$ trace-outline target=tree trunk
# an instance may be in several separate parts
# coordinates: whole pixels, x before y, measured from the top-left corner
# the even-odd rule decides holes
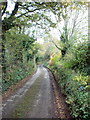
[[[6,53],[5,48],[5,41],[6,43],[5,39],[5,35],[3,33],[2,38],[2,80],[5,80],[6,78],[6,62],[5,51]]]
[[[0,50],[1,54],[0,52],[1,57],[0,55],[1,59],[0,60],[1,60],[2,74],[2,80],[5,80],[6,76],[6,65],[5,52],[5,44],[6,40],[5,42],[5,36],[2,31],[2,25],[1,12],[1,8],[0,10],[0,39],[1,39],[0,43],[1,47],[0,45]]]
[[[2,78],[2,43],[1,45],[2,39],[2,27],[1,14],[1,8],[0,10],[0,70],[1,80]],[[0,85],[1,83],[3,81],[0,81]]]
[[[87,56],[88,54],[87,63],[90,67],[90,41],[88,44],[88,49]]]
[[[36,70],[36,59],[35,54],[33,59],[34,61],[34,67]]]

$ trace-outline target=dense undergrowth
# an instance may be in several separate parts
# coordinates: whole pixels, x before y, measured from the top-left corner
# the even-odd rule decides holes
[[[72,117],[79,120],[89,120],[89,115],[90,117],[89,110],[90,110],[89,105],[88,89],[89,87],[88,82],[90,79],[90,67],[88,63],[88,58],[90,57],[88,53],[88,47],[87,43],[83,43],[77,46],[74,46],[73,49],[69,50],[65,56],[65,57],[58,59],[54,59],[51,61],[53,65],[49,66],[51,68],[55,75],[59,85],[61,88],[63,94],[66,95],[66,102],[69,104],[71,112]]]
[[[8,90],[8,88],[12,85],[16,84],[17,83],[21,80],[28,76],[28,75],[32,74],[32,73],[36,68],[35,69],[36,65],[35,60],[34,61],[36,53],[38,52],[38,48],[36,43],[35,42],[35,38],[29,36],[28,34],[24,33],[23,33],[16,27],[17,28],[13,28],[5,33],[4,36],[4,40],[2,41],[6,42],[4,44],[3,54],[2,54],[4,57],[2,61],[2,67],[3,65],[2,70],[2,93],[3,93]]]
[[[8,90],[8,88],[12,85],[16,84],[17,83],[21,80],[28,76],[29,75],[31,75],[34,71],[35,70],[34,66],[32,62],[30,62],[24,65],[23,63],[19,63],[18,65],[14,65],[11,69],[9,66],[6,74],[6,79],[2,81],[2,93],[3,93]]]

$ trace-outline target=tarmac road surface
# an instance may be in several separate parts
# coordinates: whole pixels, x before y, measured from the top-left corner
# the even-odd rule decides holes
[[[22,88],[18,89],[14,94],[9,97],[5,103],[3,103],[3,105],[2,114],[3,118],[53,118],[55,117],[54,108],[53,93],[51,87],[50,79],[49,74],[47,70],[47,69],[42,66],[38,66],[36,73],[32,76],[32,78],[27,81]]]

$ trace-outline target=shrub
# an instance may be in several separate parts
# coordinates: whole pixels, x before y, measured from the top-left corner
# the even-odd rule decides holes
[[[58,73],[57,72],[58,76],[58,83],[62,90],[62,91],[66,96],[66,101],[69,105],[70,106],[71,114],[74,117],[72,118],[77,118],[79,120],[84,119],[88,120],[89,119],[88,115],[89,117],[89,111],[88,113],[89,108],[88,103],[89,102],[88,99],[88,93],[87,89],[88,87],[87,83],[89,78],[89,76],[86,76],[82,74],[74,72],[73,70],[72,72],[72,69],[59,68],[57,67],[57,70],[56,68],[56,67],[53,67],[53,71],[55,69],[55,71],[56,69]]]
[[[34,70],[34,66],[32,62],[30,62],[24,65],[21,63],[17,66],[12,66],[14,67],[10,69],[8,73],[7,71],[6,78],[5,82],[3,79],[2,82],[2,93],[8,90],[8,89],[11,85],[15,84],[19,81],[26,77],[28,75],[32,74],[32,73]]]

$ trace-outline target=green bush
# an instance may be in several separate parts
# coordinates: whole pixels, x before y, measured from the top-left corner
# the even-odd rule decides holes
[[[76,46],[74,46],[68,50],[68,51],[65,57],[60,59],[61,60],[56,60],[56,62],[51,66],[50,67],[54,73],[58,82],[59,86],[61,87],[62,93],[66,95],[66,102],[69,104],[71,112],[72,117],[79,120],[89,120],[89,116],[90,116],[89,112],[90,108],[88,104],[89,103],[88,90],[89,86],[88,83],[90,76],[90,65],[88,65],[87,59],[89,56],[88,51],[88,47],[87,43],[83,43]]]
[[[58,68],[56,65],[56,67],[52,67],[54,72],[54,68],[56,72],[57,70],[57,75],[55,76],[58,76],[58,83],[61,88],[63,94],[66,95],[66,101],[69,105],[70,106],[71,114],[73,117],[74,118],[78,119],[79,120],[84,119],[88,120],[89,119],[88,115],[89,117],[89,112],[88,112],[90,108],[89,109],[88,102],[89,102],[88,99],[88,92],[87,90],[88,86],[87,84],[89,77],[79,73],[77,73],[73,71],[71,70],[73,69],[67,69],[60,67],[62,68]]]
[[[7,72],[6,76],[6,80],[4,80],[6,81],[2,80],[2,93],[8,90],[8,89],[11,85],[16,84],[16,83],[24,78],[29,75],[32,74],[32,73],[35,69],[33,64],[34,63],[30,62],[24,65],[21,63],[17,66],[15,66],[11,69],[9,70],[11,71]]]

